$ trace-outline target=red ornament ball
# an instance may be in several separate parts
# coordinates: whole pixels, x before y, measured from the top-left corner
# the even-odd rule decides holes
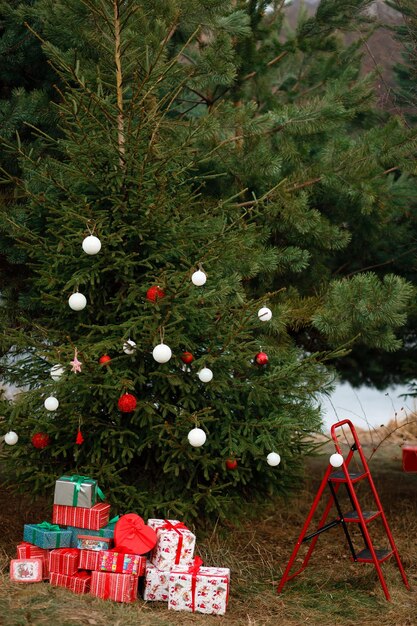
[[[263,365],[267,364],[269,360],[268,355],[264,352],[259,352],[255,357],[255,362],[259,365]]]
[[[159,299],[161,299],[165,297],[165,293],[160,287],[155,285],[151,287],[147,290],[146,297],[149,301],[154,302]]]
[[[99,358],[99,363],[102,364],[107,364],[111,362],[111,357],[107,355],[104,355]]]
[[[50,444],[51,440],[50,436],[45,433],[39,432],[37,433],[36,433],[32,436],[31,441],[34,447],[38,449],[44,449]]]
[[[132,394],[126,393],[120,397],[118,401],[118,407],[121,412],[128,413],[133,412],[137,405],[137,400],[135,396]]]
[[[237,469],[238,465],[238,463],[236,459],[227,459],[225,463],[227,469],[229,470],[233,470]]]
[[[194,359],[194,357],[192,353],[185,351],[187,352],[183,352],[180,358],[185,364],[190,364]]]

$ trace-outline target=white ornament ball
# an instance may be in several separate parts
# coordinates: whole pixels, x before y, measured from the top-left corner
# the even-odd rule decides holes
[[[128,355],[131,355],[135,353],[136,345],[136,344],[133,340],[129,339],[123,344],[123,352]]]
[[[51,411],[56,411],[59,405],[59,402],[57,398],[53,396],[49,396],[51,397],[46,398],[44,402],[44,406],[46,410]]]
[[[201,270],[197,270],[192,274],[191,279],[194,285],[199,286],[201,286],[205,284],[207,279],[207,275]]]
[[[87,303],[86,297],[81,293],[77,292],[71,295],[68,301],[68,303],[71,309],[75,311],[79,311],[83,310],[86,307]]]
[[[337,453],[335,453],[331,455],[329,461],[332,466],[336,468],[341,467],[344,461],[344,459],[342,455]]]
[[[165,363],[169,361],[172,355],[172,352],[169,346],[163,343],[161,343],[154,347],[152,354],[154,359],[159,363]]]
[[[281,458],[279,454],[274,452],[272,452],[267,455],[267,464],[274,467],[279,465],[281,460]]]
[[[85,253],[89,255],[94,255],[98,253],[101,249],[101,242],[99,238],[93,235],[89,235],[83,240],[82,244],[82,248]]]
[[[13,431],[9,431],[4,437],[4,442],[9,445],[14,445],[17,443],[18,439],[18,435]]]
[[[50,373],[51,376],[54,381],[58,381],[64,373],[64,369],[60,364],[56,364],[51,368]]]
[[[267,321],[271,320],[272,316],[272,310],[267,307],[262,307],[262,308],[258,310],[258,318],[262,321]]]
[[[211,369],[204,367],[206,368],[202,368],[198,373],[199,380],[206,383],[211,381],[213,378],[213,373]]]
[[[203,429],[197,428],[193,428],[188,434],[188,440],[191,446],[196,447],[201,447],[206,441],[206,434]]]

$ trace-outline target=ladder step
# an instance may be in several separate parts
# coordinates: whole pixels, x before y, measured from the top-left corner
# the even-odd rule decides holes
[[[340,483],[346,483],[347,481],[345,474],[342,470],[337,472],[333,472],[329,477],[329,480],[333,482]],[[361,473],[357,472],[349,472],[349,477],[353,483],[357,482],[368,476],[368,472],[364,471],[366,472]]]
[[[344,515],[344,521],[350,523],[360,523],[359,517],[357,511],[354,510],[349,512]],[[362,514],[366,522],[369,522],[377,517],[381,515],[381,511],[362,511]]]
[[[357,554],[357,561],[360,562],[373,563],[372,555],[370,551],[367,547]],[[382,549],[376,549],[375,551],[378,562],[382,562],[389,558],[393,553],[393,551]]]

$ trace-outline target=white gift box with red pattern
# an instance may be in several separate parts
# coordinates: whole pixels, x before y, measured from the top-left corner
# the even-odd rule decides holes
[[[195,559],[195,564],[188,567],[178,566],[171,569],[169,580],[169,599],[168,608],[180,611],[184,611],[223,615],[226,610],[229,595],[230,575],[230,570],[226,568],[202,567],[200,559]]]
[[[170,570],[162,571],[152,564],[151,562],[147,561],[145,574],[144,597],[144,601],[162,601],[167,602],[169,594],[169,582]]]
[[[147,525],[154,529],[157,534],[157,542],[155,547],[152,552],[151,559],[152,564],[162,571],[168,570],[175,565],[189,565],[192,561],[195,547],[196,537],[185,525],[177,520],[149,519]]]

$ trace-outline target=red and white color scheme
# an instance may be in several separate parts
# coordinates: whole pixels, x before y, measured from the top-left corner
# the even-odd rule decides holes
[[[173,565],[189,565],[192,561],[195,547],[196,537],[184,524],[177,520],[149,519],[147,524],[156,531],[157,537],[157,542],[150,560],[157,568],[163,571],[169,570]]]
[[[92,595],[104,599],[110,599],[115,601],[128,603],[135,601],[137,597],[138,577],[133,575],[127,574],[105,572],[93,571],[91,577],[91,587],[90,591]]]
[[[22,559],[12,559],[10,565],[10,577],[13,582],[28,583],[40,582],[42,579],[42,558],[24,558]]]
[[[146,565],[144,596],[144,601],[168,601],[169,591],[169,582],[170,570],[164,571],[158,570],[153,564],[148,561]]]
[[[109,523],[110,505],[105,503],[99,503],[91,508],[85,508],[61,505],[53,505],[53,523],[66,526],[73,526],[93,530],[98,530]]]
[[[75,548],[63,548],[52,550],[50,554],[49,567],[50,572],[65,574],[70,576],[74,574],[78,571],[79,563],[79,550]]]
[[[92,550],[85,549],[81,549],[79,552],[79,569],[84,570],[98,570],[100,561],[100,552]]]
[[[22,542],[17,545],[17,559],[40,558],[42,559],[42,575],[43,579],[49,579],[49,558],[50,550],[44,549],[27,542]]]
[[[146,557],[127,553],[119,553],[116,551],[105,550],[100,552],[99,570],[104,571],[128,574],[143,576],[145,573]]]
[[[90,590],[91,575],[86,572],[78,572],[73,575],[68,575],[60,573],[55,572],[51,572],[50,580],[50,584],[57,586],[61,586],[69,589],[75,593],[86,593]]]
[[[171,570],[169,580],[169,599],[168,608],[180,611],[196,612],[223,615],[226,611],[229,593],[230,575],[230,570],[226,568],[201,567],[202,559],[196,558],[193,565],[186,567],[176,567]]]

